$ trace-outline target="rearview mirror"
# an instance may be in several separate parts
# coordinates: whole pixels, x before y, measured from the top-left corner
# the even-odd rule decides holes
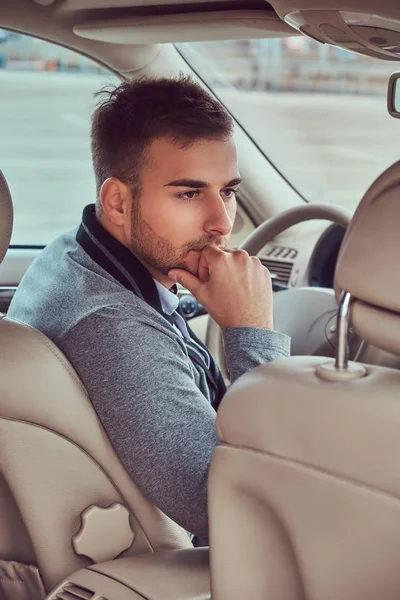
[[[392,116],[396,118],[400,118],[400,73],[394,73],[390,78],[388,88],[387,104],[389,113]]]

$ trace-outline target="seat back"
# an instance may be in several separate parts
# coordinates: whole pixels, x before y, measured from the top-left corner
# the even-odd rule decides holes
[[[51,341],[38,331],[4,316],[0,321],[0,578],[9,579],[11,570],[15,575],[15,581],[22,578],[21,570],[25,564],[35,568],[47,592],[70,573],[95,562],[158,550],[192,547],[187,534],[145,498],[123,467],[115,453],[81,382],[66,358]],[[0,224],[3,218],[2,207],[10,208],[10,197],[4,179],[0,177]],[[0,257],[4,254],[9,238],[0,240]],[[20,599],[14,590],[13,600]]]
[[[261,366],[242,377],[230,388],[218,411],[217,428],[220,441],[212,460],[209,482],[209,505],[212,593],[213,600],[259,599],[312,600],[347,598],[354,600],[398,599],[400,592],[400,572],[397,561],[400,551],[400,371],[377,366],[344,363],[341,367],[325,357],[292,357]],[[338,261],[335,282],[337,295],[351,300],[353,329],[362,337],[379,348],[400,355],[400,272],[396,261],[400,251],[400,162],[381,175],[364,197],[348,229]]]

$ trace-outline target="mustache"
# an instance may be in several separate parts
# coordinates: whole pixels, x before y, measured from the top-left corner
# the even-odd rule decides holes
[[[204,237],[199,240],[189,242],[185,245],[184,249],[184,253],[187,254],[191,250],[203,250],[207,246],[211,244],[215,244],[220,247],[225,248],[228,242],[227,237],[223,236],[219,236],[217,237],[208,235]]]

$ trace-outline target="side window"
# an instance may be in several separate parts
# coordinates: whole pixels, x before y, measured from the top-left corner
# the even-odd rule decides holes
[[[45,245],[61,233],[78,225],[83,207],[95,199],[95,189],[90,150],[90,115],[96,103],[94,93],[106,85],[119,83],[117,77],[97,64],[69,50],[47,42],[26,36],[0,30],[0,167],[9,183],[14,205],[14,229],[11,243],[15,245]]]

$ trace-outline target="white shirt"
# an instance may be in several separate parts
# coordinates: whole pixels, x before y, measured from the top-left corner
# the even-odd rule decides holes
[[[179,297],[156,280],[154,279],[159,294],[162,310],[166,315],[175,317],[173,327],[178,331],[179,335],[185,339],[190,340],[191,344],[195,346],[196,350],[201,353],[202,356],[205,360],[208,368],[210,365],[210,359],[208,353],[191,338],[189,334],[185,320],[182,317],[177,311],[179,304]]]

